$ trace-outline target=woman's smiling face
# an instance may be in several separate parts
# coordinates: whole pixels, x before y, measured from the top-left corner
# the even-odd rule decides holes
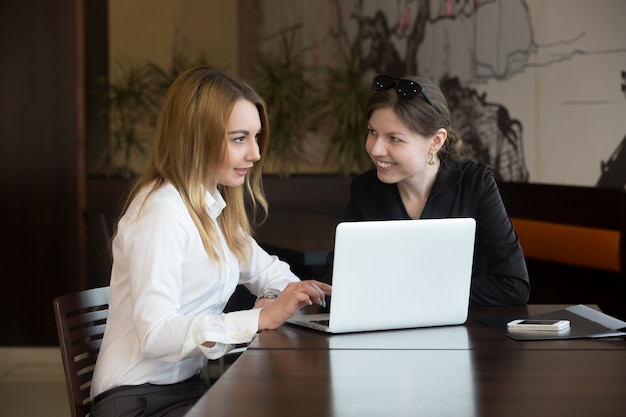
[[[411,130],[402,122],[391,108],[381,108],[373,111],[370,117],[368,127],[369,131],[366,143],[366,149],[377,169],[378,178],[384,183],[397,183],[418,175],[427,168],[433,144],[433,138],[427,138]]]
[[[230,117],[227,128],[227,146],[226,156],[219,170],[218,177],[219,184],[226,186],[238,186],[243,185],[246,175],[253,166],[255,162],[261,158],[258,141],[258,136],[261,130],[261,123],[258,109],[254,104],[249,101],[243,99],[236,102]]]

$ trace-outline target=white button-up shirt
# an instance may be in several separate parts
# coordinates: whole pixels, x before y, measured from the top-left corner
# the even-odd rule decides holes
[[[150,196],[143,206],[146,190],[136,197],[119,223],[117,234],[113,242],[113,264],[110,286],[110,308],[104,338],[93,376],[91,391],[92,398],[109,389],[122,385],[137,385],[145,383],[168,384],[182,381],[198,373],[207,358],[214,359],[223,356],[234,344],[250,342],[258,330],[259,309],[222,313],[237,284],[244,284],[254,294],[259,294],[266,288],[282,289],[290,282],[298,280],[287,264],[268,254],[251,238],[250,256],[247,265],[239,262],[226,244],[218,227],[218,231],[224,255],[220,263],[214,262],[205,251],[200,235],[179,194],[173,186],[165,185]],[[214,196],[207,192],[207,210],[214,221],[226,206],[222,197],[216,190]],[[211,349],[200,345],[206,341],[217,342]]]

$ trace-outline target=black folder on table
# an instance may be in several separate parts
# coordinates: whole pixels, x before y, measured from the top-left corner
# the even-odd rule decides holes
[[[548,313],[526,317],[484,317],[479,320],[491,328],[499,331],[516,340],[548,340],[590,338],[622,337],[626,336],[626,322],[620,320],[604,313],[581,304],[569,307],[568,308]],[[513,320],[522,319],[549,319],[570,320],[570,328],[560,331],[511,331],[507,329],[507,323]]]

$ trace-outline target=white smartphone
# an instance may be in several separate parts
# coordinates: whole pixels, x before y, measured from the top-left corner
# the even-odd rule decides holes
[[[517,319],[507,323],[507,329],[510,330],[550,331],[559,331],[564,330],[570,327],[570,322],[567,320],[547,320],[525,319]]]

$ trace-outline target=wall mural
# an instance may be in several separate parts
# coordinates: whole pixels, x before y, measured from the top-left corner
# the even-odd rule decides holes
[[[608,159],[601,162],[601,175],[596,185],[599,187],[616,188],[626,188],[626,135],[624,137],[615,150]],[[621,90],[624,94],[624,98],[626,99],[626,71],[621,71],[622,79]]]
[[[301,0],[259,0],[259,48],[271,49],[271,41],[281,29],[299,26],[298,42],[309,50],[308,60],[312,68],[337,65],[337,52],[345,45],[360,54],[359,70],[365,80],[377,73],[396,75],[419,74],[439,83],[449,100],[455,126],[461,133],[475,158],[490,163],[499,180],[624,188],[626,184],[626,103],[625,99],[626,30],[621,20],[626,13],[626,2],[614,0],[329,0],[325,2]]]
[[[523,153],[523,127],[521,121],[511,119],[505,106],[498,103],[489,103],[486,96],[477,92],[471,85],[487,78],[507,78],[524,69],[533,46],[531,22],[522,2],[507,2],[501,5],[497,2],[453,1],[437,2],[421,1],[415,3],[415,11],[407,2],[397,23],[389,23],[383,10],[376,10],[374,17],[363,16],[363,2],[354,15],[359,28],[354,40],[358,44],[369,43],[369,48],[359,45],[358,49],[363,50],[365,57],[361,62],[362,70],[380,73],[401,74],[420,74],[437,81],[448,98],[455,125],[469,146],[472,157],[490,164],[498,180],[527,182],[529,176]],[[468,21],[490,19],[498,21],[497,25],[484,25],[479,21],[474,24],[473,36],[467,36]],[[427,29],[436,33],[427,51],[422,51]],[[517,24],[515,36],[501,28],[509,27],[513,21]],[[396,48],[397,40],[406,40],[402,55]],[[498,15],[494,15],[494,6],[499,8]],[[419,61],[424,68],[420,70]]]

